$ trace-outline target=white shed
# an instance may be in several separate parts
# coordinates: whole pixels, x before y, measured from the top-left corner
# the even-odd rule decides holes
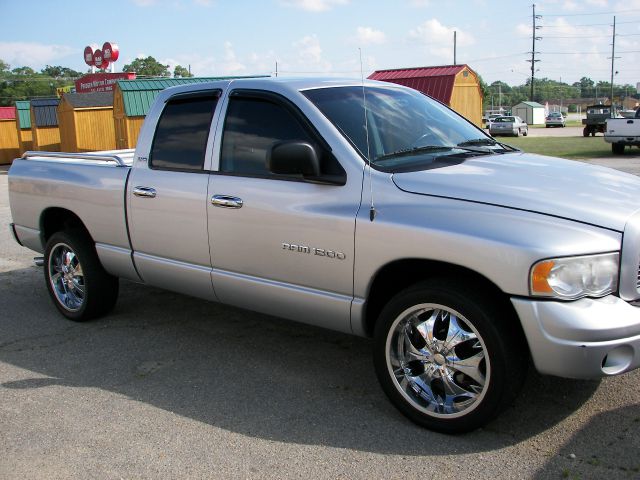
[[[527,102],[522,102],[512,107],[512,115],[520,117],[529,125],[544,124],[545,122],[545,107],[539,103],[526,101]]]

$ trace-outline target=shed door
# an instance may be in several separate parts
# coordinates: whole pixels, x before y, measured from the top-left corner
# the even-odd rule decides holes
[[[119,118],[114,118],[115,129],[115,133],[116,149],[124,149],[128,148],[127,142],[126,131],[126,120],[123,116]]]

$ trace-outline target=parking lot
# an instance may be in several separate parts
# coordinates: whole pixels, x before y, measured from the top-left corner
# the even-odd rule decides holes
[[[576,381],[530,374],[524,390],[511,409],[482,430],[456,437],[429,432],[410,423],[393,408],[378,386],[371,362],[371,342],[362,339],[260,315],[122,281],[118,305],[108,317],[81,325],[64,320],[49,302],[40,268],[33,266],[34,253],[17,245],[10,236],[6,167],[0,167],[0,478],[368,478],[540,478],[640,478],[640,371],[598,381]],[[635,155],[601,160],[605,164],[634,173],[640,172],[640,157]],[[540,131],[570,132],[570,128]]]

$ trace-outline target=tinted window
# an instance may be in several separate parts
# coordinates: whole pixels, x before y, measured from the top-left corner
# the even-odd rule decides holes
[[[290,111],[282,105],[261,98],[237,97],[230,97],[222,143],[220,170],[224,172],[257,175],[273,175],[267,170],[266,163],[267,153],[271,146],[280,141],[297,140],[314,143],[308,134]]]
[[[212,117],[217,101],[217,96],[210,95],[205,97],[194,97],[172,100],[167,103],[158,123],[151,153],[150,163],[152,168],[190,170],[203,170],[206,145]]]

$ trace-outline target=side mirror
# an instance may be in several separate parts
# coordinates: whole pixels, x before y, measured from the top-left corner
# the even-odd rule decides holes
[[[272,173],[286,175],[301,175],[314,178],[320,177],[320,163],[316,149],[310,143],[299,141],[286,141],[277,143],[268,151],[266,161],[268,170]]]

